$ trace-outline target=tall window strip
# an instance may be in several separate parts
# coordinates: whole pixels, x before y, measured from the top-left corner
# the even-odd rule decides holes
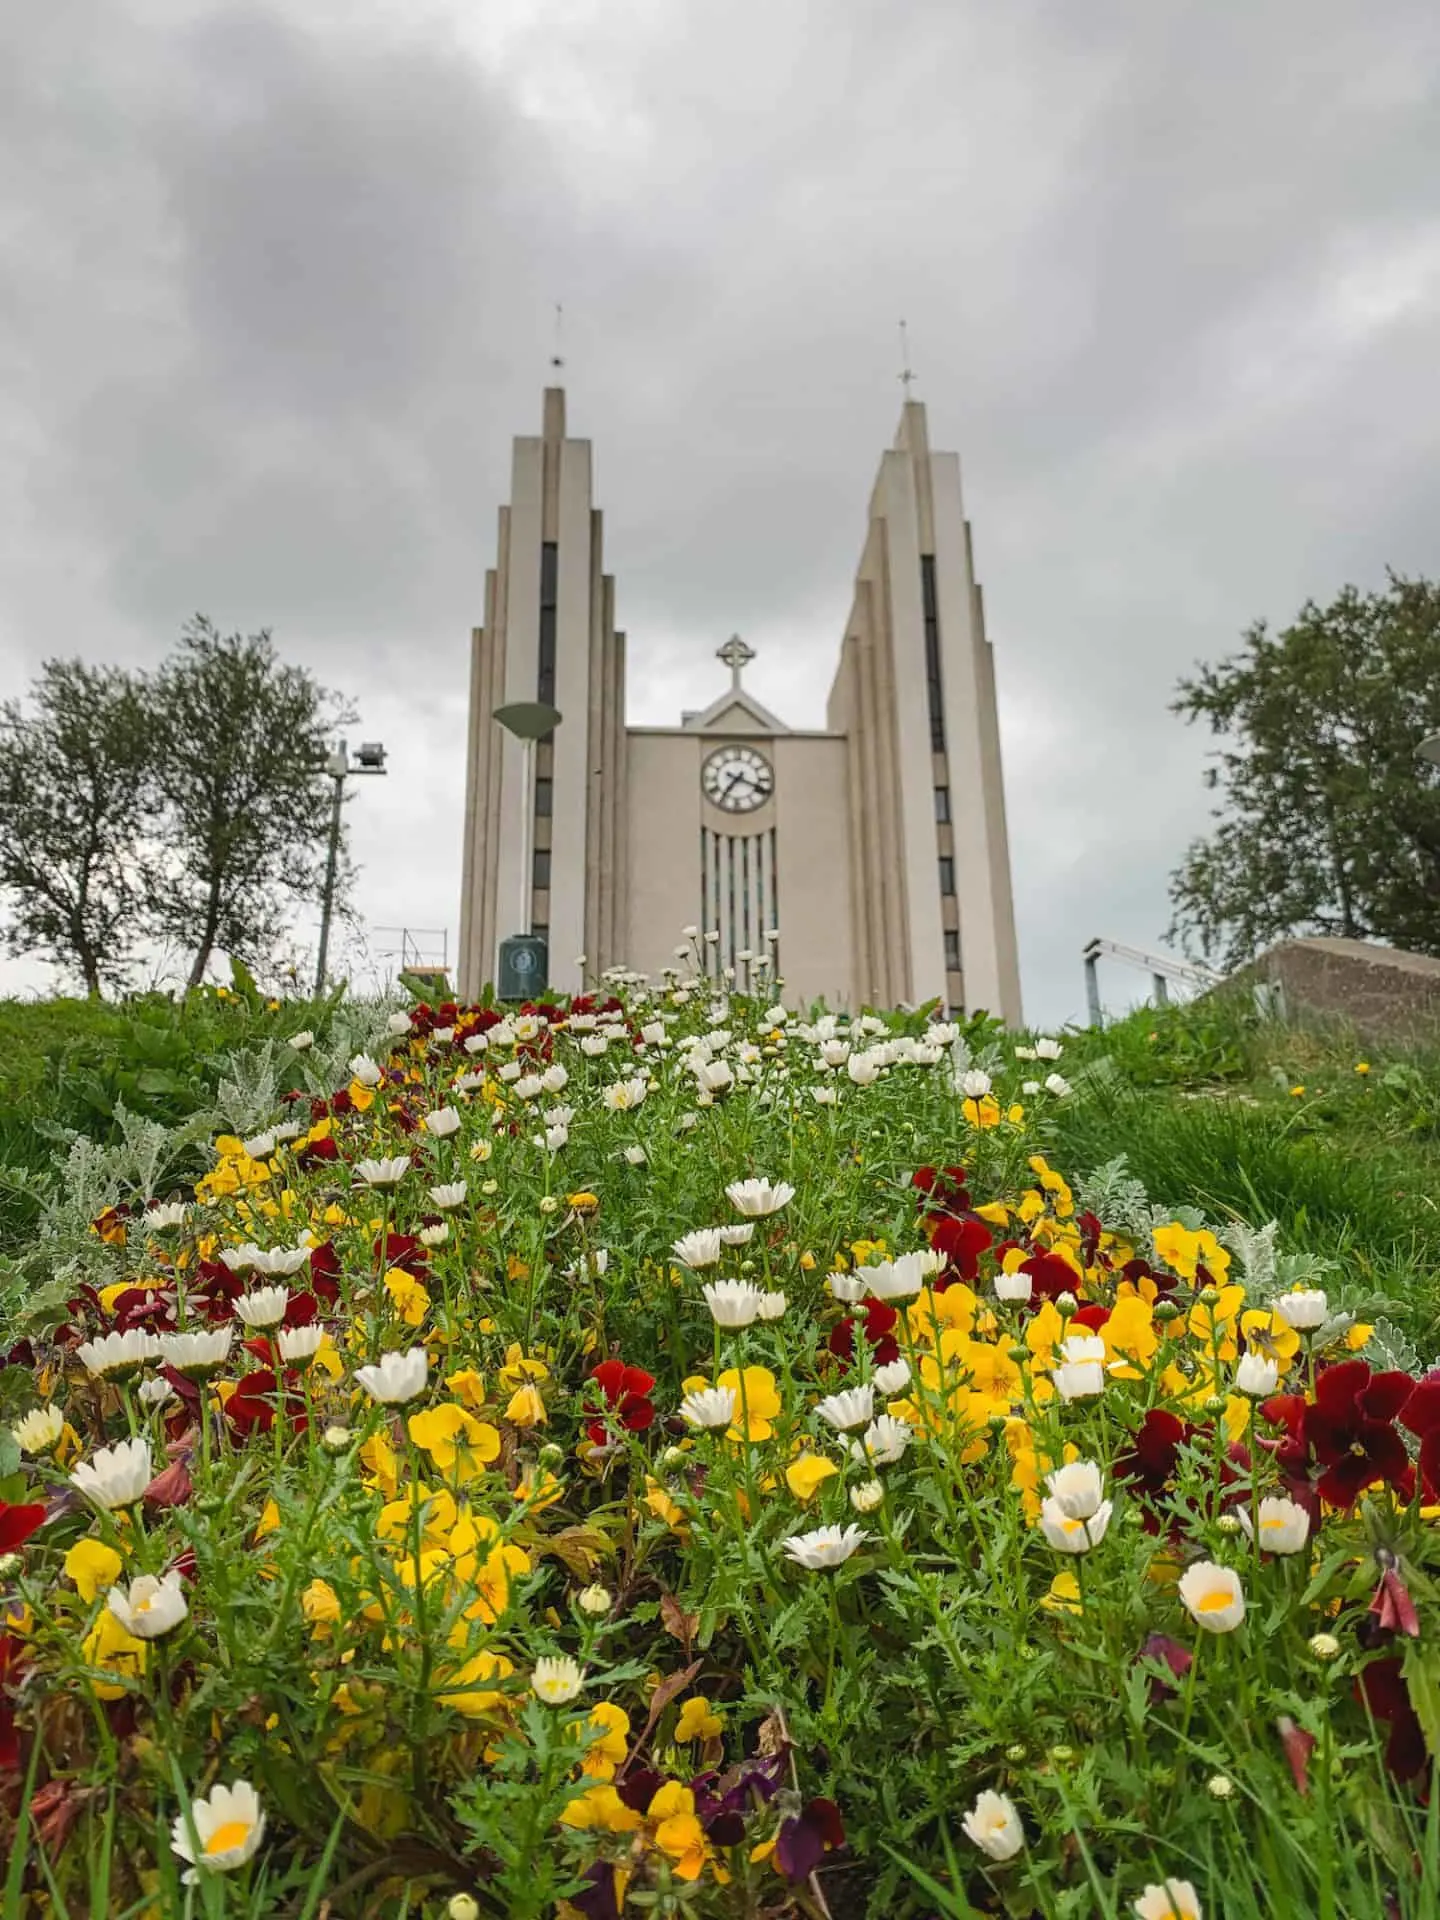
[[[541,565],[539,619],[539,644],[537,700],[552,707],[555,701],[558,591],[558,542],[543,542],[541,549]]]
[[[922,594],[927,690],[932,753],[942,753],[946,750],[938,611],[934,555],[921,555]]]

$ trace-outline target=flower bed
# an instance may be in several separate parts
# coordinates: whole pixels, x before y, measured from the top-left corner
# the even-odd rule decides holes
[[[1326,1280],[1264,1235],[1153,1215],[1117,1172],[1075,1192],[1045,1158],[1048,1117],[1069,1096],[1051,1042],[1003,1056],[994,1036],[905,1018],[807,1021],[676,973],[665,986],[516,1011],[448,1006],[399,1017],[388,1057],[353,1059],[348,1085],[292,1097],[262,1135],[216,1139],[214,1170],[184,1197],[137,1194],[98,1217],[63,1306],[8,1334],[0,1397],[15,1439],[0,1455],[0,1819],[12,1912],[371,1914],[1072,1915],[1428,1914],[1440,1895],[1440,1815],[1425,1809],[1440,1712],[1431,1503],[1440,1499],[1440,1381],[1399,1368]]]

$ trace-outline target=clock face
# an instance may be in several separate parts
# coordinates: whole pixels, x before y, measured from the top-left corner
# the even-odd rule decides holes
[[[772,767],[762,754],[750,747],[734,745],[720,748],[705,762],[702,774],[702,786],[707,797],[719,808],[734,813],[748,812],[760,806],[773,792],[774,776]]]

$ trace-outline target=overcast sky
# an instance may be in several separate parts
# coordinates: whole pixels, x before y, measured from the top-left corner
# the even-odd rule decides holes
[[[820,724],[879,454],[895,432],[902,313],[935,446],[958,449],[995,650],[1027,1014],[1051,1022],[1082,1012],[1081,944],[1095,932],[1153,946],[1168,922],[1167,874],[1206,819],[1201,740],[1166,711],[1177,675],[1233,648],[1247,622],[1401,571],[1440,571],[1440,11],[1431,0],[1256,0],[1244,6],[1194,0],[522,0],[49,0],[0,17],[0,693],[17,692],[48,653],[153,662],[197,609],[227,629],[271,626],[283,650],[350,693],[391,752],[391,779],[359,785],[351,817],[368,924],[457,929],[468,631],[480,617],[514,434],[536,431],[560,299],[571,432],[589,437],[630,663],[629,719],[669,725],[725,684],[712,649],[737,628],[759,651],[746,683],[793,725]],[[0,985],[30,986],[44,973],[9,962]]]

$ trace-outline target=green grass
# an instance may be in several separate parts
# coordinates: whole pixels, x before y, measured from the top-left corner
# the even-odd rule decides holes
[[[1220,994],[1181,1008],[1140,1010],[1105,1030],[1072,1036],[1063,1065],[1080,1091],[1059,1113],[1057,1159],[1071,1171],[1088,1171],[1122,1154],[1156,1204],[1197,1205],[1218,1219],[1238,1218],[1254,1226],[1277,1220],[1285,1244],[1341,1263],[1350,1282],[1391,1298],[1394,1317],[1426,1353],[1440,1342],[1440,1055],[1366,1048],[1344,1027],[1291,1026],[1261,1017],[1245,998]]]

